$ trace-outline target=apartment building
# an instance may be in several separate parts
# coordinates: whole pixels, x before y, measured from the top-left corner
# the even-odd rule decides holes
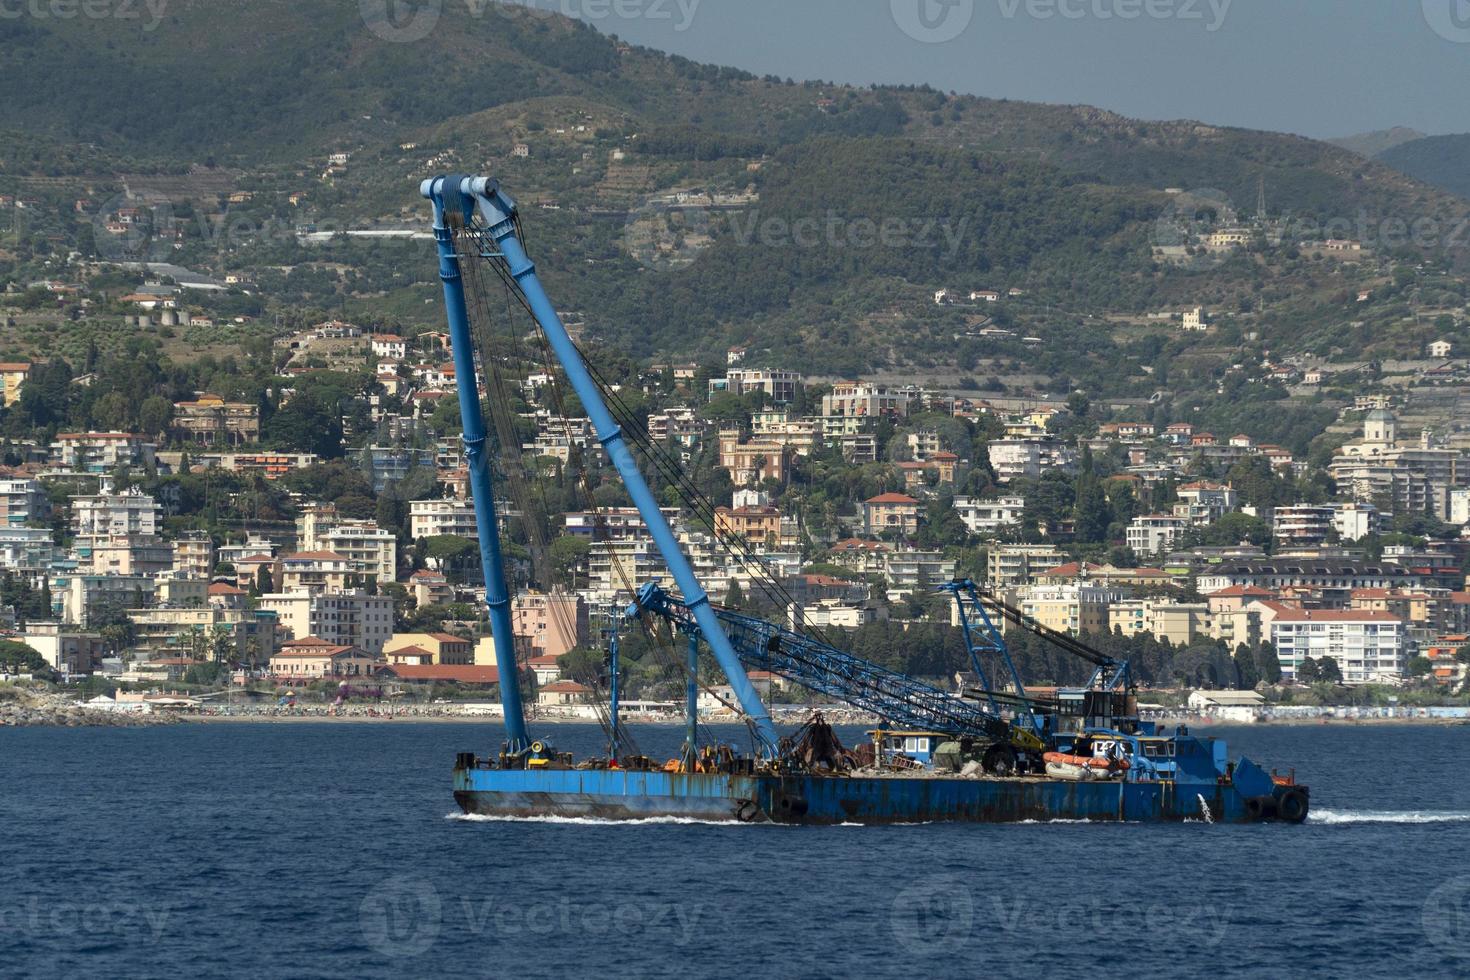
[[[353,646],[374,655],[381,653],[393,632],[393,600],[387,596],[372,596],[363,591],[313,593],[300,591],[267,594],[260,597],[257,608],[275,613],[280,627],[297,640],[315,637],[329,644]]]
[[[49,498],[39,481],[28,479],[0,479],[0,527],[18,527],[44,522],[50,514]]]

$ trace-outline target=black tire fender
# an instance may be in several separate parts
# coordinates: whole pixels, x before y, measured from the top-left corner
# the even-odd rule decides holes
[[[1245,802],[1246,814],[1253,820],[1264,820],[1275,816],[1277,811],[1277,802],[1273,796],[1257,796],[1248,798]]]
[[[1289,789],[1277,800],[1277,814],[1281,820],[1291,823],[1302,823],[1306,819],[1309,808],[1309,801],[1307,795],[1299,789]]]
[[[737,806],[735,810],[735,816],[738,822],[747,823],[755,821],[759,816],[761,812],[759,805],[751,800],[742,800]]]

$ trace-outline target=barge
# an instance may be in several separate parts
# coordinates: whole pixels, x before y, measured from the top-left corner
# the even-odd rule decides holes
[[[460,752],[454,767],[454,797],[466,814],[509,817],[677,818],[748,823],[809,824],[1083,820],[1116,821],[1301,822],[1309,811],[1309,789],[1244,759],[1229,762],[1225,743],[1180,729],[1165,734],[1140,718],[1130,669],[1071,635],[1046,628],[968,580],[949,584],[979,688],[954,694],[855,656],[830,643],[811,625],[795,621],[790,629],[711,604],[643,472],[656,471],[691,512],[712,518],[713,507],[676,459],[650,437],[590,366],[560,320],[523,245],[518,207],[494,179],[448,175],[423,182],[421,193],[430,200],[456,374],[465,450],[506,727],[505,743],[492,759]],[[623,583],[633,599],[623,618],[666,644],[670,665],[686,678],[686,735],[680,757],[659,763],[635,752],[620,719],[617,632],[609,636],[604,756],[579,761],[527,733],[482,404],[481,368],[506,360],[505,351],[476,348],[468,312],[495,309],[479,275],[485,269],[535,320],[547,354],[556,358],[673,578],[673,588]],[[867,742],[848,752],[820,715],[783,739],[746,671],[763,670],[882,720]],[[990,612],[1094,666],[1088,684],[1041,697],[1027,690]],[[746,756],[699,739],[698,699],[712,670],[700,662],[706,651],[729,686],[727,703],[748,725],[755,748]],[[727,557],[784,610],[792,603],[782,584],[742,540],[715,534]],[[484,378],[491,410],[510,401],[498,369]],[[1008,684],[992,685],[985,663],[1008,671]],[[515,431],[502,406],[496,427]],[[561,381],[548,370],[557,405]]]

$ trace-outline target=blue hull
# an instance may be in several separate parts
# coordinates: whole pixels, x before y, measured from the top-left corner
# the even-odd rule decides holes
[[[687,774],[656,771],[459,768],[455,772],[455,800],[467,814],[521,817],[579,817],[619,820],[670,817],[717,821],[828,825],[844,823],[876,824],[951,821],[994,823],[1061,820],[1161,822],[1206,819],[1224,823],[1256,822],[1268,818],[1230,783],[1122,782],[1077,782],[1045,778],[844,777],[840,776]]]

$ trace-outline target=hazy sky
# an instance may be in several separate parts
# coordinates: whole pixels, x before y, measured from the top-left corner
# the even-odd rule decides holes
[[[946,90],[1034,101],[1089,104],[1148,119],[1192,118],[1218,124],[1287,131],[1323,138],[1404,125],[1432,134],[1470,131],[1470,0],[529,0],[579,16],[608,33],[702,61],[738,66],[762,74],[862,83],[928,83]]]

